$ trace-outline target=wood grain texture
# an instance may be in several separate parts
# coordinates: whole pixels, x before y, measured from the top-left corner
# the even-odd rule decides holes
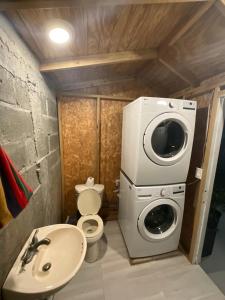
[[[195,85],[198,83],[198,79],[197,78],[190,69],[185,66],[184,64],[180,64],[178,65],[176,61],[176,53],[174,48],[173,47],[169,47],[166,52],[160,52],[159,57],[159,62],[165,66],[170,72],[174,74],[182,80],[187,84],[191,86]]]
[[[130,63],[138,61],[142,61],[149,60],[157,58],[157,49],[148,49],[144,50],[140,50],[120,52],[112,53],[93,55],[83,56],[72,59],[55,62],[47,62],[40,65],[40,72],[51,72],[59,70],[63,70],[80,68],[97,66],[106,65],[110,65],[124,63],[128,62]]]
[[[144,69],[138,74],[138,78],[147,84],[149,84],[155,88],[159,93],[160,96],[164,95],[167,96],[176,91],[183,88],[183,89],[189,85],[182,80],[181,81],[180,77],[173,73],[166,67],[158,61],[156,60],[148,63]],[[158,79],[160,76],[160,82]]]
[[[200,7],[193,7],[193,8],[180,22],[169,35],[165,39],[160,47],[166,47],[171,46],[183,36],[192,27],[214,4],[216,1],[214,0],[210,0],[212,1],[208,1],[205,3],[198,6]]]
[[[134,83],[125,87],[116,85],[114,86],[98,88],[98,92],[102,92],[111,96],[117,96],[118,98],[114,100],[109,98],[105,99],[99,95],[99,97],[92,98],[64,96],[59,98],[60,103],[61,129],[63,156],[64,193],[65,197],[64,206],[64,217],[71,215],[76,211],[75,193],[74,188],[76,184],[85,183],[87,176],[99,177],[101,183],[105,184],[105,196],[101,213],[104,219],[117,219],[117,195],[113,192],[116,188],[115,181],[119,177],[122,131],[122,109],[128,102],[126,98],[126,101],[119,101],[119,97],[129,97],[134,99],[140,96],[155,96],[154,92],[150,89],[138,85]]]
[[[195,132],[193,144],[192,153],[186,187],[185,205],[184,212],[182,228],[180,241],[186,253],[189,253],[191,245],[193,232],[194,220],[196,211],[196,207],[195,198],[198,190],[199,182],[195,177],[195,173],[196,167],[202,167],[203,162],[205,153],[205,146],[207,135],[207,125],[211,106],[212,102],[212,93],[207,93],[203,95],[192,99],[197,101],[197,112],[196,117]]]
[[[87,1],[78,0],[68,5],[68,1],[62,2],[61,7],[57,7],[56,2],[52,1],[53,8],[38,8],[39,1],[32,7],[28,5],[29,1],[20,1],[20,5],[27,4],[26,8],[21,7],[16,10],[12,10],[5,12],[25,41],[42,62],[63,60],[67,61],[76,58],[102,55],[102,64],[105,60],[104,55],[112,53],[119,55],[123,52],[143,51],[153,48],[159,48],[160,60],[163,66],[159,67],[156,73],[149,68],[148,72],[158,86],[163,85],[165,76],[163,72],[167,67],[167,78],[171,86],[170,90],[173,92],[179,89],[179,82],[183,81],[182,88],[187,85],[193,87],[197,85],[203,80],[225,71],[225,22],[223,5],[221,1],[213,5],[214,0],[205,2],[170,3],[158,4],[146,1],[128,2],[124,0],[119,0],[109,4],[108,1],[98,0],[96,5],[86,5]],[[57,87],[62,88],[66,85],[76,84],[76,88],[88,88],[94,85],[100,80],[112,80],[114,76],[119,75],[120,69],[124,70],[122,76],[129,77],[138,76],[139,72],[146,67],[146,64],[139,64],[140,68],[132,67],[137,64],[131,60],[125,70],[122,63],[115,63],[114,67],[117,71],[113,74],[107,71],[102,73],[100,69],[93,67],[78,71],[74,76],[69,71],[61,74],[54,72],[53,81]],[[56,19],[61,19],[70,23],[72,27],[71,41],[65,45],[56,45],[49,40],[47,30],[51,22]],[[41,1],[42,4],[51,3],[47,1]],[[95,61],[94,65],[101,63]],[[80,1],[81,5],[75,6]],[[66,67],[71,67],[70,63]]]
[[[106,219],[117,219],[118,207],[118,199],[116,191],[115,193],[116,187],[115,182],[119,177],[121,161],[121,152],[122,130],[122,117],[123,107],[128,103],[123,101],[117,101],[115,102],[102,99],[101,102],[101,154],[100,158],[101,162],[100,171],[100,180],[105,186],[105,200],[104,207],[106,208],[107,214]]]
[[[74,188],[76,184],[84,183],[88,176],[96,177],[96,101],[91,99],[82,99],[66,98],[60,99],[62,136],[64,175],[64,191],[65,195],[64,212],[64,218],[68,215],[72,215],[76,210],[75,192]]]
[[[49,74],[52,79],[56,84],[57,89],[61,91],[66,90],[86,88],[100,85],[97,82],[103,83],[105,82],[109,84],[113,83],[113,81],[120,82],[120,78],[122,83],[124,78],[134,78],[137,71],[141,70],[146,62],[133,62],[132,64],[126,63],[113,65],[97,66],[90,68],[85,68],[78,70],[74,69],[70,70],[62,70]]]
[[[221,14],[216,7],[212,6],[206,13],[184,36],[175,43],[174,47],[173,64],[175,68],[180,66],[181,70],[184,67],[191,71],[194,75],[200,82],[206,79],[216,75],[220,73],[224,72],[225,58],[225,18]]]
[[[74,91],[77,94],[91,94],[102,95],[104,98],[104,95],[109,96],[123,97],[127,97],[135,99],[139,97],[140,96],[162,96],[162,95],[161,91],[158,92],[151,88],[151,83],[147,84],[143,84],[139,82],[136,80],[132,81],[134,82],[121,82],[116,84],[112,84],[101,86],[89,88],[82,89],[78,89]]]
[[[196,246],[196,242],[198,235],[199,226],[203,224],[199,224],[200,220],[201,211],[203,206],[202,202],[203,200],[207,178],[208,170],[209,166],[209,162],[211,158],[211,148],[213,139],[213,135],[215,130],[215,126],[217,115],[219,104],[218,95],[219,97],[220,88],[218,87],[214,89],[213,95],[212,104],[210,112],[210,117],[208,127],[207,138],[205,146],[205,150],[204,157],[202,165],[203,172],[202,173],[202,178],[198,185],[195,197],[195,212],[193,226],[193,231],[190,248],[189,259],[190,261],[194,263],[196,253],[195,252]]]
[[[105,185],[105,195],[102,206],[102,214],[105,219],[116,219],[118,210],[117,206],[118,202],[116,193],[114,193],[115,188],[115,180],[119,178],[120,164],[122,129],[122,109],[127,103],[127,101],[100,100],[82,99],[64,97],[60,99],[61,115],[61,125],[62,129],[64,176],[64,191],[65,195],[64,210],[65,216],[73,214],[76,209],[74,188],[76,184],[85,183],[87,176],[92,176]],[[97,123],[100,127],[98,130]]]
[[[6,11],[12,9],[21,9],[38,8],[71,7],[77,7],[100,6],[107,6],[122,5],[155,4],[180,3],[193,2],[203,2],[208,0],[93,0],[56,0],[49,0],[37,1],[29,0],[25,1],[21,0],[16,0],[12,1],[2,0],[0,3],[0,11]]]
[[[204,94],[215,89],[217,87],[221,87],[221,90],[225,85],[225,74],[224,72],[203,81],[201,83],[198,87],[194,88],[187,88],[174,93],[170,95],[172,97],[179,98],[183,96],[184,95],[188,98],[197,96],[203,94]]]
[[[62,59],[79,56],[90,55],[114,52],[139,50],[158,47],[169,33],[194,6],[199,4],[188,3],[178,4],[171,4],[153,5],[124,5],[80,7],[65,7],[46,9],[41,8],[19,9],[9,16],[10,20],[17,26],[16,22],[14,22],[15,14],[19,16],[24,23],[24,26],[29,30],[30,36],[35,42],[41,50],[42,57],[46,60]],[[72,25],[73,31],[71,42],[64,45],[56,45],[49,40],[47,32],[48,27],[54,19],[61,19],[67,21]],[[29,40],[29,36],[25,36],[21,33],[25,40]]]

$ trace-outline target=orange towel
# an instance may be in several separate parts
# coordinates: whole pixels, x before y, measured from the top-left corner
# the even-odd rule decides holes
[[[0,228],[2,228],[4,226],[13,218],[11,214],[8,209],[5,196],[4,191],[1,180],[1,177],[0,180]]]

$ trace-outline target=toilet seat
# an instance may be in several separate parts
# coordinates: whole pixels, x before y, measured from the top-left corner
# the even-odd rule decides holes
[[[78,197],[77,204],[78,209],[82,216],[80,218],[77,223],[77,225],[84,233],[88,243],[93,243],[100,239],[103,233],[104,227],[103,222],[101,218],[97,213],[98,213],[101,206],[101,198],[99,194],[94,190],[90,188],[85,190],[80,193]]]
[[[81,216],[79,220],[78,221],[77,225],[84,233],[86,238],[88,239],[92,239],[92,238],[96,239],[99,237],[100,238],[103,232],[103,226],[104,228],[103,222],[100,216],[96,215],[87,215],[85,216]],[[91,226],[96,226],[96,229],[92,232],[88,232]],[[91,221],[95,221],[97,224],[95,225],[91,224]],[[87,224],[84,223],[86,222]],[[86,229],[85,227],[86,224]]]

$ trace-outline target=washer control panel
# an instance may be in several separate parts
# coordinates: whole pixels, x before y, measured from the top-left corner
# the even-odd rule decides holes
[[[166,188],[162,188],[160,192],[160,195],[163,197],[167,197],[171,194],[169,192]]]
[[[178,185],[174,187],[173,188],[173,192],[174,196],[175,194],[179,194],[184,193],[185,189],[184,185]]]
[[[156,198],[173,198],[173,196],[175,196],[184,195],[185,191],[185,184],[177,184],[173,185],[162,186],[146,187],[135,187],[134,190],[139,200],[144,200]]]

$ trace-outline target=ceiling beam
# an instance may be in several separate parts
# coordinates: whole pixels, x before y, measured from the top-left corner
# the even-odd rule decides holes
[[[225,17],[225,0],[220,0],[216,1],[215,5],[222,15]]]
[[[187,98],[192,98],[211,91],[217,87],[220,87],[220,89],[224,89],[225,87],[225,72],[219,74],[209,78],[201,82],[200,85],[194,88],[187,88],[176,92],[170,95],[172,97],[176,98],[180,98],[184,96]]]
[[[79,68],[96,66],[109,65],[128,62],[141,61],[153,59],[157,58],[157,49],[149,49],[147,50],[142,50],[130,51],[111,53],[99,54],[95,55],[83,56],[79,57],[69,60],[54,62],[45,63],[40,65],[40,72],[51,72],[60,70],[75,69]]]
[[[88,81],[77,82],[66,85],[61,85],[63,86],[59,87],[58,91],[72,91],[80,89],[90,88],[95,87],[106,85],[122,83],[133,81],[136,79],[133,77],[123,77],[122,76],[118,77],[109,79],[100,79]]]
[[[141,85],[145,87],[147,87],[151,89],[155,94],[156,96],[161,97],[167,97],[169,93],[163,88],[161,87],[160,89],[154,85],[149,81],[148,80],[145,76],[140,76],[140,73],[139,76],[136,77],[136,81]]]
[[[195,75],[184,65],[179,58],[179,54],[177,50],[174,46],[174,44],[192,28],[200,19],[214,4],[216,0],[210,0],[203,4],[196,10],[195,6],[183,19],[182,19],[171,33],[167,37],[160,46],[158,52],[158,60],[173,73],[186,83],[191,86],[196,86],[199,82]]]
[[[195,86],[200,83],[199,82],[199,81],[193,73],[192,71],[185,67],[185,64],[180,61],[178,50],[173,47],[167,47],[169,48],[161,49],[159,50],[158,59],[160,63],[164,65],[164,66],[178,77],[189,85],[191,86]]]
[[[119,5],[133,5],[142,4],[140,5],[149,4],[156,4],[175,3],[198,2],[204,2],[208,0],[42,0],[38,1],[30,0],[13,0],[9,1],[5,0],[0,0],[0,11],[9,10],[15,9],[15,10],[19,9],[42,8],[68,7],[81,6],[96,6]]]
[[[208,1],[200,6],[196,11],[195,7],[179,22],[175,28],[167,37],[163,42],[160,48],[162,48],[174,45],[177,41],[189,31],[200,19],[214,4],[217,0],[210,0],[212,1]]]

